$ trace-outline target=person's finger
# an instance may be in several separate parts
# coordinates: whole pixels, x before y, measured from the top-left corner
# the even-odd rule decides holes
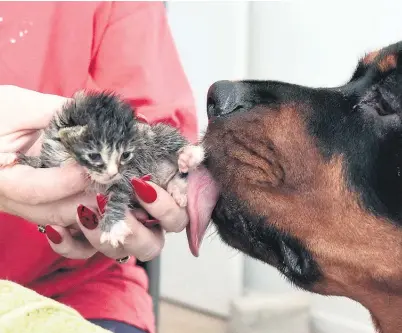
[[[132,231],[132,233],[128,236],[124,245],[124,248],[126,252],[133,255],[141,261],[146,262],[151,260],[160,255],[165,243],[165,235],[163,229],[158,225],[151,226],[150,224],[146,224],[138,223],[138,220],[133,216],[127,215],[126,222]]]
[[[117,247],[114,247],[108,242],[101,243],[102,232],[99,226],[99,220],[100,218],[94,210],[83,206],[80,206],[77,211],[77,222],[81,227],[81,229],[85,236],[92,245],[95,248],[107,256],[116,259],[121,258],[127,255],[131,255],[142,261],[150,260],[158,255],[163,247],[164,243],[164,237],[163,233],[159,227],[148,228],[143,225],[131,212],[127,212],[125,222],[130,231],[125,238],[124,244]]]
[[[37,95],[37,98],[42,100],[36,104],[37,108],[37,112],[34,112],[36,116],[32,119],[28,121],[30,126],[26,128],[42,129],[48,126],[49,122],[54,116],[55,112],[60,111],[64,105],[68,102],[72,101],[72,99],[61,96],[50,94],[46,94],[42,93],[39,95]],[[38,92],[33,91],[29,91],[30,94]]]
[[[2,109],[5,112],[10,112],[10,110],[15,110],[12,117],[8,117],[8,121],[0,124],[0,134],[4,135],[19,129],[42,129],[47,127],[55,112],[61,109],[64,104],[71,99],[60,96],[50,94],[46,94],[10,85],[11,86],[1,86],[0,95],[2,102]]]
[[[99,220],[101,219],[98,210],[81,205],[77,209],[77,222],[82,232],[90,244],[100,252],[101,252],[107,256],[116,259],[121,258],[127,255],[121,247],[114,248],[109,244],[101,244],[101,236],[102,232],[99,227]]]
[[[139,221],[143,223],[149,221],[149,215],[145,210],[138,208],[134,208],[136,209],[131,210],[131,214]]]
[[[141,205],[151,216],[160,221],[162,228],[169,232],[180,232],[187,226],[189,219],[186,208],[178,206],[172,196],[166,191],[154,183],[135,178],[132,180],[132,184],[138,199]]]
[[[2,210],[25,219],[33,222],[39,225],[44,225],[48,224],[62,226],[64,227],[71,226],[76,223],[76,209],[80,204],[87,205],[96,205],[95,196],[87,194],[83,192],[61,200],[43,204],[33,205],[29,205],[9,199],[5,197],[0,197],[1,207]]]
[[[0,148],[1,152],[8,152],[13,153],[17,151],[24,153],[29,152],[29,155],[38,156],[40,152],[42,145],[41,131],[37,130],[29,130],[26,129],[15,131],[9,134],[0,135]]]
[[[39,156],[41,152],[42,148],[43,141],[44,137],[44,132],[42,131],[38,131],[37,130],[36,135],[30,135],[32,136],[36,136],[36,140],[34,141],[32,140],[28,142],[31,144],[26,143],[23,147],[25,150],[25,152],[20,150],[22,152],[29,156]]]
[[[93,256],[97,252],[85,238],[83,235],[77,234],[73,237],[69,230],[65,228],[58,226],[50,225],[46,225],[45,230],[46,236],[51,247],[55,252],[64,257],[72,259],[87,259]]]
[[[34,205],[58,200],[83,191],[88,186],[89,182],[88,177],[82,167],[75,164],[61,167],[36,169],[25,165],[16,165],[6,168],[0,169],[0,195],[4,196],[12,200],[27,204]]]

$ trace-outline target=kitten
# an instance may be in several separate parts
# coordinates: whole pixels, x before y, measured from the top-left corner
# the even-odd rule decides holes
[[[173,127],[163,124],[150,125],[137,120],[131,107],[114,94],[108,93],[84,93],[80,92],[57,113],[44,131],[44,138],[40,156],[36,157],[17,154],[17,163],[29,165],[36,168],[57,167],[70,162],[76,162],[84,167],[93,182],[92,189],[98,192],[105,192],[108,198],[104,213],[99,225],[102,232],[101,242],[108,242],[114,247],[124,243],[125,237],[131,233],[124,220],[127,207],[134,208],[134,195],[130,181],[134,177],[138,178],[150,174],[153,182],[167,190],[182,208],[187,205],[187,182],[183,173],[187,173],[192,167],[198,165],[204,157],[202,147],[190,145],[182,135]]]

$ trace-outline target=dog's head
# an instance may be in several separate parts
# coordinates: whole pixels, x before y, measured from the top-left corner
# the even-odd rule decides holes
[[[348,296],[365,304],[364,295],[368,291],[400,293],[402,289],[402,44],[393,45],[368,55],[360,61],[349,82],[340,87],[329,89],[317,89],[271,81],[216,82],[210,89],[208,96],[208,114],[210,121],[204,140],[207,156],[207,168],[218,185],[220,192],[212,217],[224,241],[247,254],[275,266],[295,284],[305,289],[324,294]]]

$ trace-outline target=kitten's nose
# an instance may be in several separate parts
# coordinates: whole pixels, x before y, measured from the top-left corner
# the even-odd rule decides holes
[[[118,166],[116,164],[112,164],[108,166],[107,173],[110,178],[112,178],[118,174]]]

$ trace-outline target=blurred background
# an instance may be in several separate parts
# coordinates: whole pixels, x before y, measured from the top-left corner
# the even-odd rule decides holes
[[[359,58],[367,52],[402,39],[401,1],[328,1],[322,0],[318,2],[307,1],[223,2],[167,2],[167,9],[172,30],[184,68],[190,81],[196,100],[202,130],[206,125],[205,103],[208,88],[215,81],[222,79],[271,79],[312,86],[334,86],[344,83],[351,75]],[[212,228],[201,246],[200,258],[196,259],[190,255],[185,235],[168,235],[166,247],[161,257],[161,306],[159,333],[200,332],[216,333],[220,332],[253,333],[265,332],[278,333],[365,333],[374,332],[368,312],[359,305],[347,299],[314,295],[298,291],[287,282],[271,267],[246,257],[222,243]]]

